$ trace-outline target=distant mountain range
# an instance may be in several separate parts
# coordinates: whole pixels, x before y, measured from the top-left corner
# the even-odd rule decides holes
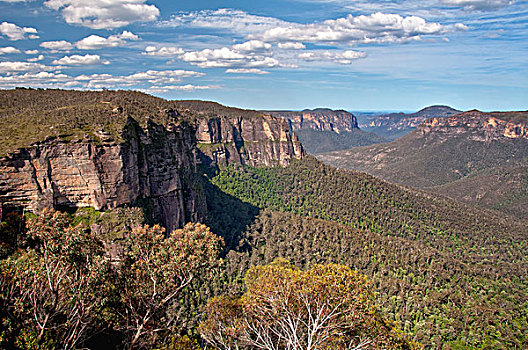
[[[528,218],[528,112],[509,112],[487,113],[474,110],[448,117],[427,119],[409,134],[391,143],[373,145],[319,155],[319,159],[334,166],[364,171],[392,182],[434,191],[467,202],[499,210],[521,217]]]
[[[355,115],[349,112],[342,110],[335,110],[324,108],[312,109],[314,110],[307,109],[300,111],[261,111],[275,117],[279,117],[287,120],[290,130],[295,132],[298,136],[307,152],[312,154],[316,154],[360,146],[364,146],[388,141],[388,139],[379,136],[359,129],[357,119]]]
[[[418,112],[412,113],[401,113],[403,112],[386,114],[370,113],[364,114],[358,113],[358,125],[362,130],[374,133],[389,140],[394,140],[405,135],[416,128],[423,121],[428,118],[435,117],[448,117],[452,115],[455,115],[461,112],[448,106],[437,105],[424,108]]]

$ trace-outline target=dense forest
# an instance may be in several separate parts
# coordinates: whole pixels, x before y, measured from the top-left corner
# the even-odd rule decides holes
[[[115,349],[291,349],[295,338],[299,349],[308,348],[306,341],[320,344],[310,349],[345,349],[365,347],[387,349],[528,349],[528,223],[490,210],[481,209],[441,196],[384,181],[364,173],[333,168],[308,155],[283,167],[255,167],[232,164],[218,168],[210,162],[192,163],[175,168],[174,174],[185,176],[186,167],[196,167],[191,188],[200,199],[198,221],[173,232],[166,232],[151,214],[152,207],[145,198],[98,210],[71,205],[66,212],[16,210],[15,206],[2,205],[0,233],[0,347],[8,349],[102,348]],[[20,89],[1,92],[0,127],[7,132],[0,135],[0,155],[50,138],[93,145],[124,142],[123,129],[130,117],[142,125],[151,121],[162,126],[182,125],[192,132],[195,119],[226,115],[259,119],[260,113],[198,101],[167,101],[136,92],[97,92],[46,91]],[[525,179],[525,169],[511,169],[511,177]],[[314,321],[313,310],[324,316],[323,325]],[[163,169],[165,162],[146,165]],[[283,332],[284,328],[294,325],[295,332]],[[198,159],[207,159],[197,146]]]
[[[248,228],[237,237],[238,247],[227,255],[230,273],[234,275],[254,264],[269,263],[277,256],[289,259],[299,267],[325,262],[344,263],[364,273],[374,281],[383,310],[417,341],[431,348],[442,348],[447,345],[452,348],[523,348],[527,346],[527,285],[526,238],[528,231],[526,224],[511,221],[492,212],[482,211],[445,198],[387,183],[362,173],[333,169],[310,157],[284,168],[228,168],[210,180],[220,189],[231,196],[230,205],[239,205],[241,211],[250,214],[257,208],[266,208]],[[222,227],[211,221],[213,229],[232,239],[244,218],[239,216],[232,219],[235,224],[231,231],[225,227],[226,216]],[[221,207],[210,203],[211,217],[222,211]]]

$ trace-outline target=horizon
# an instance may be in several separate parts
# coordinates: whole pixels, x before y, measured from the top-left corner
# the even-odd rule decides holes
[[[238,0],[224,1],[221,7],[209,0],[179,2],[135,0],[95,0],[88,3],[78,0],[0,0],[0,88],[29,87],[92,90],[101,88],[138,90],[167,99],[200,99],[253,110],[299,110],[318,107],[371,112],[417,111],[430,105],[447,105],[459,110],[503,111],[528,110],[528,46],[528,2],[524,0],[387,0],[382,2],[333,0],[273,0],[263,3],[248,3]]]

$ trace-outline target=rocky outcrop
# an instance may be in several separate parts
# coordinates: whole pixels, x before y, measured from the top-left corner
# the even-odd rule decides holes
[[[150,221],[163,224],[169,231],[181,227],[187,222],[200,220],[206,216],[206,205],[198,165],[203,161],[219,165],[235,163],[254,166],[286,165],[293,159],[301,158],[304,152],[296,135],[290,133],[287,122],[283,119],[262,115],[258,112],[237,110],[214,104],[215,110],[199,110],[212,105],[202,102],[193,102],[194,110],[174,104],[146,96],[115,92],[117,98],[109,108],[109,102],[86,105],[85,98],[98,98],[98,94],[72,93],[70,103],[80,107],[63,109],[59,103],[48,108],[46,113],[58,120],[82,122],[83,114],[97,121],[86,119],[87,129],[76,128],[75,133],[38,138],[0,158],[0,209],[19,208],[35,211],[45,208],[70,209],[89,207],[104,211],[125,206],[141,207]],[[36,119],[44,112],[31,109]],[[36,97],[49,96],[47,92],[37,92]],[[16,129],[9,137],[17,138]],[[15,119],[15,115],[2,116]],[[125,108],[116,102],[127,104]],[[116,128],[116,133],[107,132]],[[226,116],[218,115],[225,112]]]
[[[215,165],[222,166],[234,163],[255,166],[267,166],[286,165],[293,159],[300,159],[304,154],[302,146],[296,135],[291,133],[285,120],[267,115],[256,117],[232,117],[225,116],[199,119],[197,123],[196,136],[198,147],[206,158]]]
[[[338,133],[351,132],[358,129],[358,125],[356,117],[352,113],[341,110],[335,110],[320,108],[319,109],[309,110],[307,109],[299,112],[289,111],[264,111],[268,114],[285,119],[288,123],[291,130],[294,131],[302,129],[310,129],[318,131],[330,131]]]
[[[147,214],[153,221],[161,223],[170,230],[180,227],[187,221],[196,221],[203,213],[203,194],[197,190],[196,152],[193,129],[189,126],[172,124],[167,127],[150,122],[142,129],[134,119],[129,119],[123,133],[124,143],[99,143],[89,140],[79,140],[75,142],[66,142],[55,139],[50,139],[19,150],[0,160],[0,198],[3,206],[22,206],[30,210],[37,210],[44,207],[67,208],[91,206],[98,210],[105,210],[124,205],[139,205],[145,208]]]
[[[360,126],[366,128],[384,128],[390,130],[400,130],[416,128],[426,119],[436,117],[447,117],[461,113],[459,111],[447,106],[429,106],[415,113],[408,114],[404,113],[394,113],[378,115],[373,118],[366,119]]]
[[[447,135],[466,134],[470,140],[479,141],[485,141],[500,140],[504,138],[511,139],[528,139],[528,123],[515,123],[499,119],[492,114],[481,112],[477,110],[472,110],[452,117],[444,118],[432,118],[425,121],[419,126],[417,130],[420,134],[425,135],[432,133],[436,135]]]

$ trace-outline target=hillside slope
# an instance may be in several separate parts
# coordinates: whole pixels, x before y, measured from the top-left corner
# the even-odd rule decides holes
[[[366,131],[374,133],[391,141],[403,136],[413,130],[422,122],[427,118],[438,117],[448,117],[459,113],[461,112],[448,106],[437,105],[424,108],[418,112],[412,113],[394,113],[364,116],[358,119],[360,128]]]
[[[306,151],[311,154],[316,154],[338,150],[347,149],[353,147],[369,145],[388,141],[387,139],[359,129],[356,116],[349,112],[342,110],[333,110],[325,108],[318,108],[318,109],[298,111],[262,111],[266,114],[281,118],[287,121],[291,131],[296,133],[301,141]]]
[[[222,205],[209,204],[212,216],[221,217],[222,232],[228,235],[236,231],[240,222],[249,222],[249,227],[236,238],[238,246],[227,255],[231,274],[238,274],[251,264],[268,262],[278,256],[290,259],[299,266],[328,261],[346,263],[366,274],[376,283],[380,303],[386,312],[418,341],[432,348],[466,346],[470,349],[488,346],[499,349],[520,348],[528,346],[524,335],[528,329],[525,300],[528,295],[527,272],[528,226],[490,212],[461,204],[453,200],[389,183],[358,172],[340,170],[324,165],[310,156],[283,168],[227,168],[211,180],[213,185],[230,198],[232,221]],[[255,208],[279,211],[283,213],[264,212],[256,215]],[[241,211],[232,203],[238,201]],[[233,222],[233,231],[227,223]]]
[[[15,210],[23,208],[34,212],[48,207],[71,211],[81,207],[91,207],[102,211],[124,206],[139,206],[144,208],[152,222],[160,223],[170,230],[181,227],[188,221],[197,221],[205,215],[203,192],[200,186],[199,164],[224,165],[235,163],[259,166],[286,165],[292,158],[300,158],[305,154],[296,136],[289,133],[287,122],[282,119],[263,115],[257,112],[226,107],[216,103],[199,101],[168,101],[134,91],[110,91],[90,92],[55,90],[16,89],[0,91],[0,201],[2,209]]]
[[[437,190],[452,197],[510,213],[525,215],[527,210],[517,211],[516,206],[528,207],[528,202],[523,192],[526,187],[521,180],[512,182],[507,170],[502,174],[502,169],[528,166],[528,112],[506,113],[484,113],[477,111],[469,111],[453,117],[445,118],[433,118],[424,122],[414,131],[402,138],[390,143],[352,149],[320,155],[319,159],[337,167],[360,170],[380,177],[390,181],[424,189]],[[485,196],[497,196],[495,201],[479,200]],[[497,181],[503,185],[497,187]],[[496,175],[491,177],[487,173]],[[511,183],[509,188],[504,187]],[[451,190],[450,183],[454,186]]]

